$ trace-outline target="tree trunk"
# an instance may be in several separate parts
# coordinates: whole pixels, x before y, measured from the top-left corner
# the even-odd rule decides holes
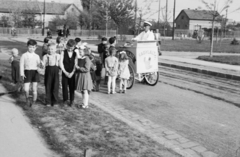
[[[214,24],[215,18],[214,16],[212,23],[212,27],[211,40],[211,44],[210,57],[214,56],[213,55],[212,52],[213,54],[213,47],[214,33]]]

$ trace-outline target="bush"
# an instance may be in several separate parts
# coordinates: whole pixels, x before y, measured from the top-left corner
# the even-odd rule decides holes
[[[234,37],[233,42],[232,40],[230,44],[233,45],[239,45],[239,41],[235,38]]]

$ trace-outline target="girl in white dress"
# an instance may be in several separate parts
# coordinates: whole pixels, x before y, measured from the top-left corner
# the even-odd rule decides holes
[[[128,80],[130,76],[130,72],[128,67],[129,61],[128,62],[128,57],[125,51],[121,51],[119,57],[119,63],[118,72],[120,80],[120,86],[119,84],[120,88],[119,93],[126,93],[127,84],[127,80]]]

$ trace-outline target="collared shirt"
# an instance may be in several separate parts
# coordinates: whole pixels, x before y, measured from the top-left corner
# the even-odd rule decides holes
[[[36,53],[25,52],[27,53],[25,53],[21,56],[20,63],[20,75],[23,76],[24,74],[24,70],[37,70],[39,66],[41,61],[40,60],[39,54],[38,56]]]
[[[155,37],[152,31],[148,30],[150,31],[144,32],[146,31],[141,32],[139,35],[134,38],[134,40],[141,41],[151,40],[155,40]]]
[[[50,55],[48,54],[43,57],[43,63],[45,67],[48,66],[59,66],[60,64],[59,65],[60,59],[60,54],[55,53],[55,54]]]

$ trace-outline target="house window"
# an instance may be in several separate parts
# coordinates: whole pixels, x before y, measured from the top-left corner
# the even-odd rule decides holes
[[[185,28],[188,28],[188,25],[185,25]]]
[[[181,19],[184,19],[184,16],[182,16]]]
[[[72,8],[72,12],[74,12],[74,8]]]
[[[180,25],[177,25],[177,28],[180,28]]]

